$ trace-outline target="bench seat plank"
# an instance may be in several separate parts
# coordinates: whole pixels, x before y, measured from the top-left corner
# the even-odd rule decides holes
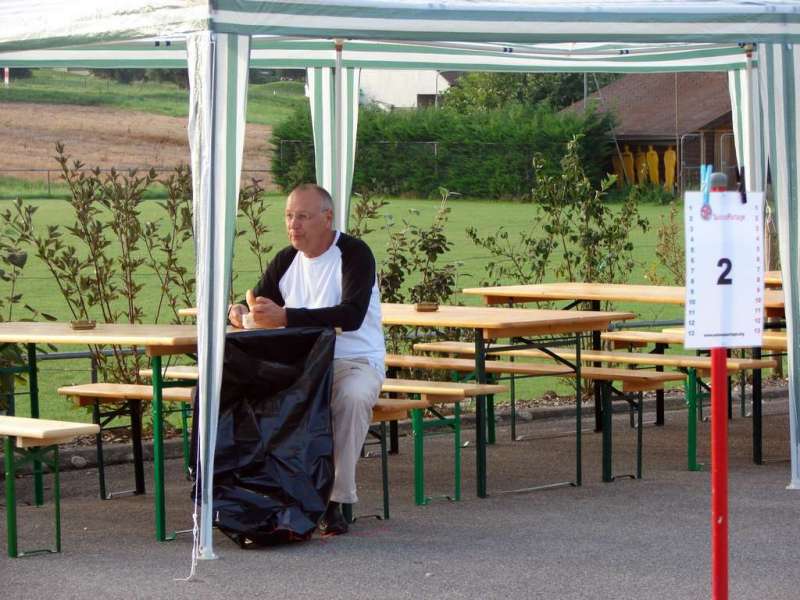
[[[681,381],[685,378],[684,374],[615,368],[581,367],[581,376],[589,380],[630,382],[640,384],[647,383],[656,385],[669,381]],[[441,358],[422,356],[388,354],[386,358],[386,364],[395,367],[472,372],[476,368],[472,359],[449,358]],[[574,371],[568,367],[552,363],[528,363],[500,361],[486,361],[486,372],[494,374],[509,374],[539,376],[574,376]]]
[[[601,339],[607,340],[613,342],[615,347],[642,346],[653,344],[678,345],[682,345],[684,341],[684,335],[682,331],[665,331],[667,332],[619,330],[621,331],[605,332],[601,333]],[[765,334],[762,339],[761,348],[771,350],[786,351],[787,345],[785,336],[777,336]]]
[[[100,426],[93,424],[81,423],[23,417],[11,416],[0,416],[0,435],[18,437],[18,442],[23,439],[38,442],[30,445],[52,445],[67,442],[81,435],[97,434]]]
[[[152,400],[152,386],[141,384],[94,383],[66,386],[58,388],[58,394],[76,398],[76,402],[81,405],[92,404],[96,398],[113,402],[123,402],[129,400]],[[192,387],[168,387],[162,389],[162,397],[165,402],[181,402],[188,403],[192,402]]]

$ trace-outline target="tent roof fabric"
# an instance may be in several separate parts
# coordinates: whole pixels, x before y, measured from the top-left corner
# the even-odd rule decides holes
[[[396,69],[432,69],[454,71],[557,72],[656,72],[728,70],[745,67],[747,50],[736,44],[556,44],[519,45],[448,43],[414,43],[347,41],[342,44],[342,66],[354,68]],[[66,65],[87,68],[180,68],[186,65],[186,45],[181,39],[146,39],[137,41],[90,44],[59,48],[0,52],[0,65],[15,67],[54,67]],[[252,39],[250,62],[252,68],[297,68],[335,66],[337,45],[331,40],[286,40],[273,37],[257,36]]]
[[[525,43],[582,42],[795,42],[800,41],[800,5],[789,0],[608,0],[602,1],[506,0],[440,0],[434,4],[426,0],[237,0],[91,0],[67,3],[60,0],[7,0],[0,4],[0,48],[9,50],[54,47],[102,41],[129,40],[155,36],[182,35],[205,30],[252,35],[261,34],[312,38]]]
[[[723,73],[656,73],[652,74],[633,74],[627,75],[588,96],[589,102],[596,106],[599,112],[613,111],[617,119],[615,133],[618,137],[639,138],[673,138],[683,134],[697,131],[710,123],[731,112],[731,106],[727,75]],[[575,112],[584,110],[582,100],[563,110]],[[676,99],[677,103],[677,121],[676,116]]]

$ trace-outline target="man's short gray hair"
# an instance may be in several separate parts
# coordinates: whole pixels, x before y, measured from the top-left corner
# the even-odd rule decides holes
[[[290,196],[297,192],[315,192],[321,202],[323,211],[327,211],[334,212],[334,203],[332,197],[326,189],[316,184],[310,183],[305,183],[297,186],[291,191]]]

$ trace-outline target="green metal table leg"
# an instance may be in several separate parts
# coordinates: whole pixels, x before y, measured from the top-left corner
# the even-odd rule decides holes
[[[157,541],[166,541],[164,478],[163,434],[163,401],[162,362],[160,356],[152,356],[151,361],[153,394],[152,407],[154,479],[155,527]]]
[[[511,415],[510,414],[511,421],[511,441],[517,441],[516,428],[516,420],[517,416],[516,411],[516,396],[515,375],[513,372],[510,376],[510,403]],[[509,360],[513,363],[514,361],[514,356],[511,356]]]
[[[53,463],[52,467],[54,482],[55,523],[56,535],[56,552],[61,553],[61,516],[60,501],[61,497],[60,490],[59,449],[57,445],[53,447]]]
[[[576,334],[575,338],[576,342],[575,363],[576,391],[576,477],[575,486],[582,486],[582,446],[581,401],[582,391],[581,387],[582,383],[581,372],[581,338],[580,334]]]
[[[476,478],[477,496],[484,499],[487,495],[487,472],[486,449],[486,396],[476,396]],[[485,361],[485,347],[482,329],[475,329],[475,375],[478,383],[486,384]]]
[[[496,440],[495,405],[494,400],[494,394],[487,396],[487,443],[490,445],[494,445]]]
[[[602,415],[602,482],[612,482],[614,479],[613,475],[612,418],[612,408],[611,395],[609,389],[609,384],[605,383],[601,387],[602,407],[601,413]]]
[[[17,558],[17,530],[15,480],[15,467],[14,438],[7,436],[4,440],[4,466],[5,488],[6,511],[7,533],[7,552],[9,557],[13,558]]]
[[[387,442],[388,432],[386,422],[382,421],[380,424],[380,440],[381,462],[381,469],[383,497],[383,517],[386,521],[390,518],[389,507],[389,491],[388,468],[388,446]]]
[[[637,479],[642,479],[643,463],[643,392],[639,392],[637,400],[637,460],[636,475]]]
[[[461,501],[461,407],[460,402],[455,402],[454,407],[453,425],[454,441],[454,501]]]
[[[426,500],[424,486],[424,436],[423,413],[422,409],[411,409],[412,423],[412,433],[414,441],[414,485],[415,505],[426,505]]]
[[[182,444],[184,468],[185,475],[188,476],[190,471],[190,441],[188,431],[188,424],[189,406],[184,403],[180,405],[181,407]]]
[[[40,414],[39,408],[38,391],[38,371],[36,355],[36,348],[35,344],[27,344],[27,351],[29,375],[30,405],[31,418],[39,418]],[[37,460],[33,462],[34,482],[34,497],[35,505],[39,506],[43,505],[43,475],[41,462]]]
[[[702,466],[697,463],[697,422],[698,418],[697,409],[697,386],[698,386],[696,369],[692,368],[688,370],[688,377],[685,386],[686,392],[685,394],[688,405],[687,422],[687,447],[688,471],[700,471]]]

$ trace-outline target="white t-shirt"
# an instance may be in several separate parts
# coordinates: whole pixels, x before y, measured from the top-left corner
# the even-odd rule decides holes
[[[287,308],[287,326],[326,326],[341,327],[343,331],[336,339],[334,358],[365,359],[383,375],[384,371],[385,344],[382,327],[380,301],[374,258],[368,246],[361,240],[336,231],[333,244],[321,255],[312,259],[290,246],[279,252],[270,264],[255,291],[256,295],[264,296]]]

